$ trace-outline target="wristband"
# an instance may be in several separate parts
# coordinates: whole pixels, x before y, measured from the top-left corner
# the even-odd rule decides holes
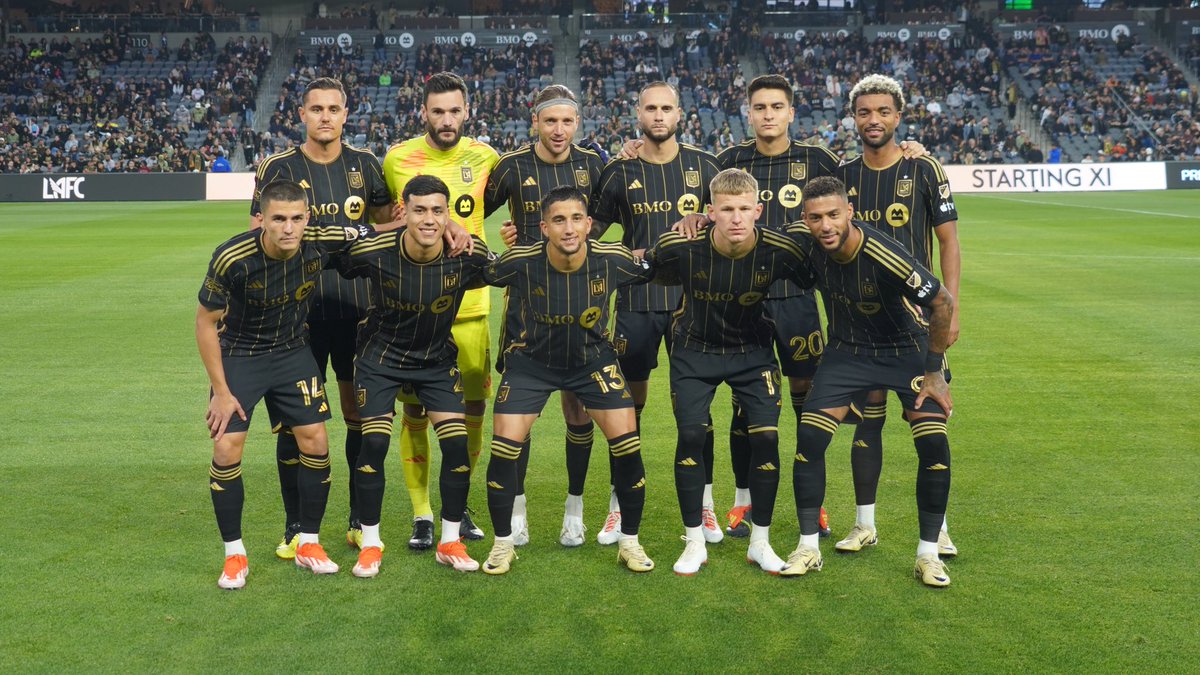
[[[924,367],[925,372],[939,372],[943,369],[944,361],[944,353],[931,350],[926,353]]]

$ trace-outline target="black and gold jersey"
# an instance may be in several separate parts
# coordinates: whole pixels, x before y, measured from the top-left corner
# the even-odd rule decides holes
[[[604,164],[599,155],[591,150],[572,144],[569,159],[560,163],[548,163],[537,156],[534,142],[502,156],[489,175],[485,195],[485,213],[489,215],[502,205],[508,203],[511,219],[517,231],[516,245],[523,246],[542,241],[540,229],[542,196],[555,188],[566,185],[577,187],[588,199],[589,206],[595,201],[592,197],[598,185]]]
[[[854,206],[855,218],[864,221],[898,240],[927,268],[932,268],[934,228],[949,221],[956,221],[958,217],[947,176],[937,160],[928,156],[915,159],[901,159],[886,168],[876,169],[868,167],[861,156],[838,167],[838,175],[846,185],[850,203]]]
[[[689,240],[671,231],[662,235],[655,246],[647,252],[647,258],[661,279],[679,280],[683,293],[681,305],[674,315],[672,347],[718,354],[746,353],[769,347],[773,339],[773,329],[764,314],[762,302],[773,282],[781,278],[794,276],[804,263],[804,252],[790,236],[765,227],[755,227],[755,245],[746,255],[735,259],[725,256],[715,248],[712,239],[715,228],[709,227],[695,239]]]
[[[262,162],[256,175],[255,189],[250,209],[251,216],[260,211],[260,192],[263,186],[274,180],[289,180],[297,183],[308,192],[311,214],[310,224],[353,226],[368,223],[370,209],[391,204],[391,200],[378,160],[372,153],[343,143],[338,157],[327,164],[312,160],[298,147],[273,155]],[[346,280],[331,269],[320,277],[309,317],[314,320],[350,319],[359,320],[369,305],[365,282]]]
[[[789,225],[789,233],[807,254],[807,266],[822,296],[828,321],[827,347],[855,355],[872,356],[893,356],[922,350],[927,330],[916,306],[927,307],[938,294],[941,283],[920,261],[892,237],[863,222],[854,221],[864,234],[853,256],[848,262],[838,262],[826,254],[802,222]]]
[[[678,155],[666,163],[656,164],[638,158],[629,160],[615,159],[604,168],[593,210],[598,237],[609,223],[621,223],[623,230],[622,243],[631,250],[647,249],[676,222],[686,215],[702,211],[710,201],[709,183],[720,170],[713,155],[688,145],[680,143]],[[618,291],[616,310],[651,311],[673,311],[678,307],[681,292],[679,288],[655,284]]]
[[[653,277],[653,270],[647,262],[635,257],[624,245],[587,240],[588,252],[583,266],[572,272],[561,272],[552,266],[547,255],[545,242],[510,249],[487,266],[486,281],[492,285],[510,287],[510,295],[521,302],[520,333],[510,339],[508,350],[515,350],[548,367],[562,369],[577,368],[603,357],[615,357],[608,330],[610,298],[614,290],[648,281]]]
[[[308,336],[306,325],[313,294],[329,256],[345,249],[360,235],[356,228],[310,225],[306,227],[299,251],[287,260],[270,258],[262,245],[263,230],[246,231],[221,244],[215,251],[198,296],[200,304],[211,310],[226,309],[218,325],[222,355],[227,356],[252,356],[306,346]]]
[[[816,177],[836,175],[840,159],[824,146],[809,144],[793,140],[784,152],[768,156],[759,151],[754,140],[749,140],[724,150],[716,157],[721,169],[737,168],[745,170],[757,179],[760,191],[759,198],[764,208],[758,223],[782,232],[788,223],[801,220],[803,188],[808,181]],[[773,299],[800,295],[806,292],[788,279],[779,279],[771,288],[768,295]]]
[[[442,256],[424,263],[413,260],[403,248],[404,228],[356,242],[339,261],[339,271],[348,277],[368,280],[374,302],[359,328],[357,358],[370,361],[389,368],[422,368],[454,360],[458,352],[450,331],[466,291],[484,286],[483,272],[492,256],[481,239],[475,236],[473,253],[452,257]]]

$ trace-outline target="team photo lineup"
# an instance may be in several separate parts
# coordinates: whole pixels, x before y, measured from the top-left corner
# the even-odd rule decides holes
[[[201,288],[195,334],[212,389],[206,419],[214,443],[209,488],[226,558],[218,586],[241,589],[250,570],[240,530],[244,497],[240,465],[252,411],[263,401],[274,433],[285,527],[275,554],[319,575],[339,572],[317,537],[334,482],[325,424],[336,405],[345,421],[349,508],[346,541],[359,550],[353,576],[378,576],[386,547],[380,536],[387,457],[399,398],[401,466],[413,509],[412,550],[435,549],[435,561],[463,572],[508,573],[529,536],[524,485],[531,451],[558,452],[558,441],[531,432],[551,393],[561,392],[568,485],[559,543],[569,548],[586,544],[583,490],[598,427],[607,448],[611,500],[594,540],[616,546],[619,565],[640,574],[656,567],[638,533],[647,489],[668,489],[670,476],[645,476],[638,428],[661,344],[667,345],[670,394],[677,430],[673,480],[684,528],[683,551],[671,567],[677,575],[696,575],[708,561],[708,546],[729,536],[748,540],[746,559],[767,573],[793,577],[823,569],[818,537],[831,533],[824,507],[826,450],[840,423],[856,424],[851,452],[857,519],[834,546],[847,554],[877,544],[874,514],[889,389],[899,396],[920,462],[916,485],[919,532],[913,575],[931,588],[951,584],[943,559],[958,554],[945,526],[951,467],[946,423],[952,412],[946,351],[957,338],[958,247],[953,196],[941,165],[916,143],[899,144],[894,135],[905,110],[905,93],[896,79],[867,75],[849,91],[850,111],[865,152],[845,164],[825,147],[790,138],[794,93],[786,77],[765,74],[750,81],[745,92],[753,138],[714,155],[679,141],[680,92],[666,81],[650,81],[637,93],[637,138],[606,164],[596,149],[577,145],[581,105],[569,87],[552,84],[539,90],[530,109],[535,140],[504,155],[463,133],[471,107],[465,81],[444,71],[422,83],[424,135],[394,144],[381,161],[343,140],[348,101],[341,81],[323,76],[307,82],[298,111],[304,143],[266,158],[258,168],[248,230],[217,247]],[[734,503],[720,515],[713,497],[714,466],[713,401],[721,382],[732,389],[728,446],[736,489]],[[769,536],[782,467],[791,465],[800,540],[778,555]],[[484,488],[493,533],[491,551],[469,551],[466,543],[487,538],[466,507],[472,482]],[[489,336],[487,285],[504,288],[502,335]],[[483,218],[506,206],[512,216],[501,229],[504,249],[484,241]],[[799,423],[781,455],[778,423],[785,397]],[[483,420],[490,400],[493,418],[483,476],[472,480],[484,449]],[[432,463],[439,462],[440,517],[434,518],[428,485]],[[620,243],[598,240],[612,224],[621,227]],[[820,293],[828,323],[822,327],[815,294]],[[935,239],[942,279],[933,274]],[[441,453],[431,454],[430,426]]]

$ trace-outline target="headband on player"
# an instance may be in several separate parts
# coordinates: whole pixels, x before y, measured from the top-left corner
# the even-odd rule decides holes
[[[568,105],[574,107],[578,114],[579,108],[578,104],[576,101],[566,98],[554,98],[537,105],[534,109],[534,114],[539,114],[546,108],[559,105]]]

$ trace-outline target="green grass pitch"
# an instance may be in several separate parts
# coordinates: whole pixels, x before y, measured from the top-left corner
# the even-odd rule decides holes
[[[383,535],[390,544],[380,577],[361,581],[348,574],[355,555],[343,543],[346,492],[340,419],[329,423],[336,481],[322,535],[342,573],[318,579],[271,555],[283,527],[270,438],[261,409],[247,445],[245,535],[253,571],[243,592],[222,592],[215,586],[222,554],[205,484],[210,448],[203,421],[207,385],[192,337],[197,291],[214,246],[246,225],[245,204],[6,205],[0,208],[0,350],[7,414],[0,431],[0,672],[57,671],[344,670],[582,672],[877,671],[1200,671],[1196,611],[1200,388],[1200,192],[1135,193],[959,196],[963,256],[962,339],[951,351],[956,412],[949,428],[955,467],[948,523],[962,554],[948,565],[955,584],[942,592],[924,588],[910,577],[916,538],[914,450],[892,400],[878,513],[881,544],[855,557],[840,556],[824,541],[825,570],[794,581],[770,577],[745,564],[742,540],[710,546],[710,565],[693,579],[673,576],[669,566],[683,549],[670,465],[675,440],[664,369],[656,373],[644,422],[648,493],[642,540],[659,569],[637,577],[617,566],[616,551],[593,543],[608,498],[604,445],[597,443],[585,498],[589,544],[567,551],[557,543],[565,485],[561,415],[553,399],[537,427],[528,487],[532,541],[507,577],[458,574],[404,548],[411,514],[397,459],[390,460]],[[831,445],[828,505],[836,537],[854,522],[846,429]],[[785,405],[780,427],[784,467],[772,543],[785,556],[797,540],[789,467],[796,420]],[[718,434],[716,497],[721,512],[733,502],[725,439],[729,395],[722,389],[713,408]],[[475,478],[470,501],[487,525],[483,480]],[[469,549],[485,557],[490,539]]]

